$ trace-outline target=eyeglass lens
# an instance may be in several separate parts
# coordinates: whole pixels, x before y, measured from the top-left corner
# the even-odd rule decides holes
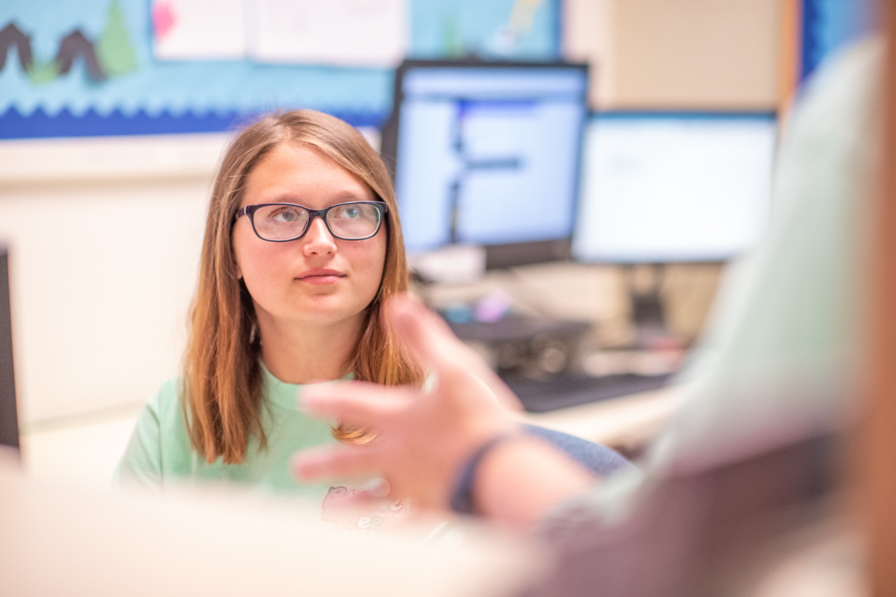
[[[309,224],[309,212],[298,206],[282,204],[259,207],[253,215],[255,229],[259,236],[266,240],[276,241],[293,239],[303,235]],[[380,224],[381,213],[377,206],[363,203],[348,203],[334,206],[328,210],[325,217],[328,228],[334,236],[347,240],[368,238],[376,233]]]

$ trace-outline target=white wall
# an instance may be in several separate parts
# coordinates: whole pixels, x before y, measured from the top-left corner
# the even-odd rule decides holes
[[[3,142],[0,146],[0,239],[9,246],[16,376],[21,421],[28,423],[148,399],[165,379],[176,374],[185,335],[186,317],[195,282],[205,214],[213,169],[226,139],[218,135],[208,136]]]

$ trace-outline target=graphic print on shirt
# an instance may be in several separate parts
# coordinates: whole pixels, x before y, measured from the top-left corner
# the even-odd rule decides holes
[[[341,534],[363,538],[374,538],[388,521],[394,521],[403,517],[408,510],[400,500],[392,500],[386,499],[374,501],[363,509],[347,507],[344,502],[356,494],[356,490],[343,486],[336,486],[329,489],[322,503],[322,520],[326,522],[332,522]]]

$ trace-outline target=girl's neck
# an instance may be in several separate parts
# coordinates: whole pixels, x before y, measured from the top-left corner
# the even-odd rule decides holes
[[[299,384],[337,379],[343,377],[350,372],[350,359],[360,334],[363,322],[363,313],[358,316],[335,324],[315,326],[311,325],[293,324],[288,326],[276,325],[258,320],[262,341],[262,358],[267,369],[278,379],[286,383]]]

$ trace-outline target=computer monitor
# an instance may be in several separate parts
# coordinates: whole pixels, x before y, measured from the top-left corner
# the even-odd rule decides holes
[[[393,163],[398,203],[407,251],[413,255],[453,245],[480,245],[486,248],[486,268],[503,267],[568,258],[574,219],[583,124],[587,116],[588,70],[586,64],[465,61],[406,61],[396,71],[395,100],[392,117],[383,130],[382,153],[387,163]]]
[[[755,244],[770,214],[773,163],[776,144],[776,118],[774,113],[694,113],[606,112],[593,115],[587,123],[580,200],[572,251],[575,259],[582,262],[626,263],[721,262],[741,254]]]
[[[8,254],[6,248],[0,245],[0,445],[19,449],[18,420],[14,377],[12,337],[8,266]]]
[[[770,214],[772,177],[777,131],[775,114],[766,112],[714,113],[676,112],[600,112],[589,119],[586,129],[581,188],[572,252],[578,262],[621,264],[649,264],[650,277],[626,267],[625,274],[638,347],[656,347],[679,341],[667,327],[664,302],[663,263],[723,262],[744,253],[756,243]]]

